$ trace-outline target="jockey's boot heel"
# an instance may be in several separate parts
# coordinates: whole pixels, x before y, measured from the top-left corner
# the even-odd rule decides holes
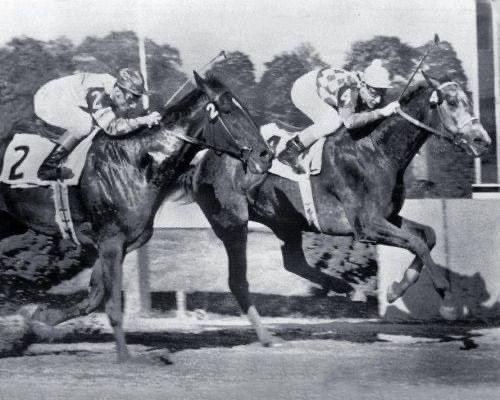
[[[65,147],[61,145],[57,145],[55,148],[44,161],[38,171],[38,178],[42,180],[63,180],[72,178],[74,175],[70,168],[65,167],[61,167],[62,161],[68,156],[70,152]]]
[[[285,149],[278,154],[277,159],[284,164],[290,166],[295,172],[300,174],[305,172],[303,168],[299,165],[298,160],[299,155],[303,152],[306,148],[301,142],[298,136],[295,136],[286,143]]]

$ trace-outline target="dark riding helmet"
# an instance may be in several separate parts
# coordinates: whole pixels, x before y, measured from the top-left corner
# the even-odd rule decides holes
[[[125,68],[120,70],[117,78],[116,84],[120,87],[138,96],[147,94],[145,87],[145,83],[144,79],[142,75],[139,71],[129,68]]]

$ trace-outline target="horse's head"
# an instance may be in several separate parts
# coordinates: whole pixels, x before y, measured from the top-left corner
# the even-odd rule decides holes
[[[426,80],[429,85],[433,90],[429,100],[431,107],[435,107],[439,116],[440,123],[446,132],[444,136],[450,138],[455,144],[464,149],[467,154],[476,157],[481,157],[491,144],[491,139],[477,117],[475,117],[471,103],[467,95],[458,83],[450,81],[442,83],[430,77],[423,73]]]
[[[207,100],[199,112],[203,113],[201,126],[205,127],[202,133],[207,146],[234,156],[241,160],[250,171],[256,173],[265,173],[271,166],[273,153],[262,136],[258,127],[244,106],[220,81],[214,78],[203,79],[194,71],[195,80],[198,87],[206,96]]]

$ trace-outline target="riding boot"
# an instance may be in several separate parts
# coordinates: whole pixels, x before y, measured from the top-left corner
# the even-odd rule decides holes
[[[70,168],[65,167],[61,167],[62,161],[70,154],[70,150],[68,150],[62,145],[57,145],[52,151],[49,155],[44,161],[38,171],[38,178],[42,180],[63,180],[72,178],[74,175]]]
[[[300,140],[298,136],[295,136],[287,142],[285,149],[278,154],[277,159],[284,164],[289,166],[297,173],[305,173],[304,169],[298,164],[298,157],[306,148]]]

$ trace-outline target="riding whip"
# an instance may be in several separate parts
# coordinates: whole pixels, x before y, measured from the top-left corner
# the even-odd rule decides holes
[[[207,67],[215,63],[216,62],[224,60],[228,58],[224,50],[222,50],[218,55],[213,58],[199,69],[200,72],[204,71]],[[164,107],[168,106],[172,101],[184,88],[189,82],[192,82],[192,77],[189,77],[175,92],[167,101],[164,105]]]
[[[424,61],[430,52],[433,46],[429,46],[426,51],[422,58],[418,64],[403,90],[400,95],[398,99],[398,101],[400,101],[416,74],[422,65]],[[438,35],[436,34],[435,33],[434,40],[434,45],[435,45],[439,44],[440,40]]]

